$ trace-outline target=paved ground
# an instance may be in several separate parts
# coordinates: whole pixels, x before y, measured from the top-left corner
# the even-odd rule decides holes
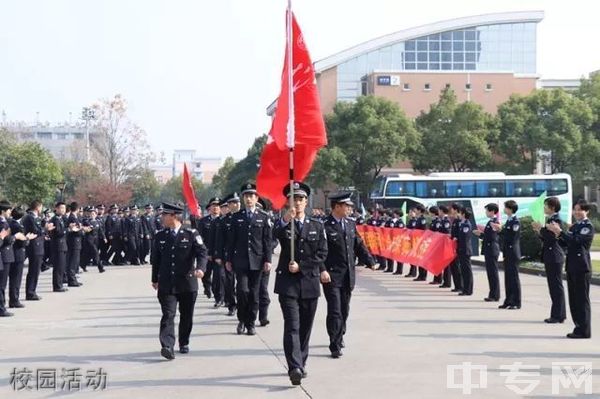
[[[549,302],[545,280],[534,276],[523,276],[524,308],[519,311],[498,310],[495,304],[484,303],[486,281],[482,269],[476,268],[475,295],[468,300],[436,287],[384,273],[361,269],[358,286],[354,296],[345,356],[340,360],[329,359],[325,326],[325,299],[320,302],[308,367],[309,377],[300,389],[291,387],[287,378],[282,350],[282,320],[277,302],[273,301],[270,326],[258,329],[258,336],[235,336],[235,321],[225,316],[223,310],[214,310],[206,298],[198,302],[190,353],[168,363],[159,356],[158,332],[159,308],[149,281],[149,267],[119,267],[101,275],[93,270],[82,276],[85,286],[62,294],[50,293],[49,272],[43,274],[40,292],[44,299],[17,311],[14,318],[0,320],[0,398],[68,396],[114,398],[362,398],[464,398],[461,389],[448,389],[446,366],[466,362],[488,366],[487,390],[474,389],[472,397],[505,398],[522,397],[506,388],[501,366],[518,362],[539,366],[540,384],[528,397],[552,397],[552,362],[561,361],[595,362],[600,369],[600,318],[594,320],[596,337],[591,340],[571,341],[563,337],[572,327],[570,321],[563,325],[546,325],[541,321],[549,314]],[[83,383],[80,392],[68,394],[66,390],[35,390],[35,371],[41,368],[57,369],[59,374],[62,368],[79,368],[82,374],[102,367],[107,373],[108,387],[101,392],[94,392]],[[15,392],[9,383],[11,370],[25,367],[33,371],[32,392]],[[583,397],[581,389],[561,389],[561,397]],[[585,397],[600,397],[600,372],[594,372],[594,395]],[[592,287],[592,298],[600,299],[600,287]],[[594,301],[594,311],[600,308],[598,301]]]

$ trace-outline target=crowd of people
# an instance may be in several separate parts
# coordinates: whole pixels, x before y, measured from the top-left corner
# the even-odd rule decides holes
[[[96,266],[101,274],[106,271],[105,266],[130,264],[134,265],[147,264],[152,241],[157,231],[163,228],[160,215],[162,208],[155,210],[151,204],[146,205],[141,216],[137,205],[121,208],[115,204],[111,205],[106,214],[104,205],[88,206],[82,207],[75,201],[67,205],[63,201],[56,202],[53,211],[43,209],[42,201],[35,200],[30,203],[28,209],[14,205],[3,199],[0,204],[0,317],[9,317],[14,315],[6,308],[24,308],[21,292],[22,279],[26,260],[28,264],[25,286],[25,301],[37,301],[43,299],[37,293],[39,274],[52,268],[52,292],[67,292],[69,287],[79,287],[83,284],[76,278],[80,271],[87,272],[88,266]],[[8,301],[5,295],[8,287]]]
[[[404,213],[400,210],[370,209],[366,218],[358,217],[357,223],[380,227],[430,230],[448,235],[457,242],[457,255],[454,261],[444,269],[444,273],[434,276],[430,283],[442,288],[448,288],[462,296],[473,295],[473,275],[471,261],[473,254],[472,235],[480,239],[480,251],[483,256],[489,287],[488,295],[483,300],[487,302],[499,302],[501,295],[498,265],[499,255],[503,254],[505,298],[499,309],[521,309],[521,287],[519,275],[521,225],[517,216],[518,204],[512,199],[504,203],[505,224],[500,224],[499,206],[494,203],[486,204],[485,209],[488,220],[484,227],[472,224],[472,211],[457,203],[426,208],[420,203],[409,209],[406,225],[403,220]],[[588,217],[591,207],[585,200],[578,200],[573,207],[574,224],[567,224],[560,219],[561,202],[557,197],[545,198],[544,209],[547,218],[545,224],[534,222],[533,227],[542,243],[542,255],[551,301],[550,316],[543,321],[548,324],[563,323],[566,318],[566,311],[563,281],[563,272],[566,264],[567,285],[570,309],[575,328],[567,338],[591,338],[591,309],[589,292],[592,270],[590,251],[595,231]],[[379,270],[398,275],[404,275],[404,264],[378,256]],[[410,264],[409,272],[403,276],[419,281],[427,281],[428,270]]]

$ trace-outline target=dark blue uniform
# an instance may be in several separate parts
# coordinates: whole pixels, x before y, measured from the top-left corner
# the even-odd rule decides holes
[[[5,294],[11,269],[15,261],[15,255],[13,246],[15,242],[14,232],[11,231],[10,235],[5,237],[0,248],[0,256],[2,260],[3,268],[0,272],[0,313],[6,313],[6,298]],[[4,217],[0,217],[0,230],[10,229],[9,221]]]
[[[482,252],[484,256],[487,276],[489,285],[489,292],[486,299],[496,301],[500,300],[500,291],[498,265],[498,259],[500,252],[499,237],[497,232],[492,227],[492,223],[497,225],[498,221],[496,218],[492,218],[486,225],[484,231],[479,237],[482,241]]]
[[[430,230],[433,232],[440,232],[440,231],[442,227],[442,219],[438,217],[440,216],[435,216],[431,221],[430,226]],[[437,275],[435,275],[433,281],[429,283],[431,284],[441,284],[442,282],[442,273],[441,273]]]
[[[444,269],[442,276],[442,282],[439,288],[450,288],[451,286],[452,275],[452,271],[451,271],[454,261]],[[438,231],[440,233],[449,235],[450,233],[452,224],[448,216],[443,216],[441,219],[441,223],[440,227]]]
[[[520,223],[516,215],[512,215],[507,221],[501,231],[503,260],[505,272],[505,297],[504,304],[500,307],[512,307],[521,308],[521,287],[519,275],[519,265],[521,257],[520,240]]]
[[[410,230],[418,228],[417,227],[417,218],[410,218],[407,223],[406,228]],[[410,270],[408,274],[404,276],[406,277],[417,277],[417,267],[413,265],[410,265]]]
[[[427,222],[426,217],[422,215],[417,218],[417,220],[415,228],[419,230],[427,230]],[[426,269],[422,267],[418,267],[418,275],[415,281],[426,281],[427,279],[427,274],[428,274]]]
[[[562,275],[563,267],[565,260],[564,250],[559,243],[555,234],[544,227],[543,226],[539,234],[543,243],[542,254],[542,259],[544,263],[548,286],[552,304],[550,314],[550,318],[556,321],[563,322],[566,318],[566,310],[564,290]],[[562,227],[562,222],[558,214],[553,214],[547,221],[548,224],[554,222]]]
[[[67,248],[68,246],[66,273],[67,281],[69,286],[79,286],[80,284],[76,278],[80,265],[80,259],[82,247],[83,233],[81,230],[76,230],[81,228],[81,221],[75,212],[71,212],[68,217],[66,222],[67,230]]]
[[[63,286],[63,276],[66,270],[67,263],[66,259],[68,250],[66,238],[67,230],[64,218],[56,215],[51,218],[49,222],[54,225],[54,230],[49,231],[50,243],[50,259],[53,266],[53,292],[60,292],[64,291]]]
[[[589,292],[592,266],[590,254],[590,249],[595,232],[593,226],[587,218],[571,226],[568,232],[561,232],[559,240],[567,246],[567,257],[566,262],[567,282],[570,310],[575,326],[573,333],[580,337],[587,338],[591,338],[591,308]]]
[[[221,222],[221,217],[217,216],[208,215],[197,220],[196,225],[199,232],[202,237],[207,248],[209,258],[206,273],[202,280],[205,295],[210,298],[214,294],[215,300],[215,304],[220,304],[224,299],[224,282],[225,276],[223,270],[224,266],[220,266],[214,261],[218,257],[220,252],[216,245],[217,231],[217,227]]]
[[[463,287],[463,279],[460,264],[459,257],[457,256],[450,266],[452,277],[454,283],[454,287],[453,292],[458,292],[462,291]],[[451,238],[456,241],[458,240],[460,228],[461,221],[457,216],[452,222],[450,233]]]
[[[471,247],[472,229],[471,222],[467,219],[460,221],[457,242],[457,251],[463,283],[463,288],[460,295],[470,296],[473,292],[473,275],[471,266],[472,246]]]
[[[27,272],[25,289],[26,295],[26,299],[33,299],[37,297],[36,293],[37,289],[38,281],[41,268],[45,254],[45,234],[42,225],[42,217],[32,212],[30,212],[23,217],[22,222],[25,234],[33,233],[37,235],[36,239],[31,240],[26,250],[28,259],[28,272]]]
[[[29,244],[29,240],[15,240],[13,247],[15,261],[12,265],[9,274],[9,307],[22,307],[19,300],[24,264],[26,257],[26,248]],[[11,230],[11,234],[24,233],[23,225],[17,220],[11,218],[8,222]]]

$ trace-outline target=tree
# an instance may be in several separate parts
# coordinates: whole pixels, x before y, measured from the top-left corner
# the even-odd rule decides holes
[[[551,173],[568,172],[577,172],[585,169],[592,160],[591,156],[599,150],[600,144],[590,130],[593,120],[592,110],[585,102],[563,90],[538,90],[527,96],[513,96],[505,103],[500,106],[498,113],[500,131],[498,150],[507,161],[516,165],[518,172],[532,173],[536,168],[540,155],[547,151],[550,155]]]
[[[581,79],[581,84],[577,91],[573,94],[586,103],[592,111],[594,120],[591,126],[591,129],[597,139],[600,139],[600,72],[591,73],[589,79]]]
[[[386,99],[372,96],[365,96],[357,99],[356,103],[339,102],[335,105],[333,113],[326,117],[326,123],[329,141],[329,148],[338,147],[340,152],[323,156],[326,157],[340,157],[341,153],[345,159],[345,169],[339,171],[340,175],[336,177],[337,182],[351,182],[363,193],[368,193],[373,183],[384,167],[392,166],[396,162],[407,158],[407,154],[418,146],[418,137],[412,121],[408,119],[398,105]]]
[[[0,177],[0,185],[5,196],[12,202],[22,204],[27,204],[34,199],[39,199],[43,201],[53,201],[57,183],[62,179],[60,167],[48,151],[44,149],[37,143],[29,142],[18,144],[11,144],[10,140],[3,144],[3,150],[0,154],[0,169],[2,173]]]
[[[222,193],[238,192],[244,183],[255,180],[259,165],[261,153],[267,141],[267,135],[263,135],[255,139],[255,140],[247,153],[246,157],[239,161],[235,165],[228,174],[227,182],[224,186],[224,190],[221,190]]]
[[[124,184],[130,187],[132,191],[132,202],[141,206],[142,206],[148,203],[153,203],[157,201],[161,191],[161,187],[155,176],[153,171],[147,168],[138,168],[132,170],[129,177]]]
[[[91,163],[85,162],[81,162],[70,160],[64,160],[59,163],[63,176],[63,180],[65,183],[64,198],[72,198],[80,185],[90,182],[98,182],[103,180],[101,173],[97,166]]]
[[[225,189],[231,172],[235,166],[236,163],[233,157],[227,157],[224,162],[224,163],[218,171],[216,175],[214,175],[212,181],[212,185],[215,190],[220,192],[225,193]]]
[[[91,145],[94,152],[94,160],[106,175],[110,183],[114,185],[120,184],[127,180],[137,168],[145,168],[154,158],[147,141],[146,132],[130,120],[127,115],[127,103],[121,95],[116,95],[111,99],[104,99],[93,106],[96,113],[95,131],[99,133],[91,137],[92,141]]]
[[[410,157],[415,169],[423,172],[438,171],[449,171],[460,172],[479,169],[490,163],[492,159],[492,153],[489,147],[489,141],[495,139],[495,134],[492,116],[486,113],[480,105],[472,102],[459,103],[452,89],[447,88],[442,91],[438,103],[431,105],[429,112],[422,112],[416,120],[417,128],[421,135],[421,143],[417,150],[412,153]]]
[[[160,202],[180,203],[184,204],[185,202],[182,191],[182,176],[174,176],[163,185],[160,191]],[[208,202],[210,198],[217,195],[212,185],[205,185],[199,180],[192,176],[191,178],[197,200],[200,206],[204,206]]]
[[[320,150],[309,175],[307,178],[307,183],[312,187],[316,189],[324,189],[328,184],[333,183],[345,186],[352,185],[352,183],[349,179],[349,175],[345,172],[348,168],[348,162],[346,157],[341,148],[337,147],[329,146]]]
[[[72,199],[82,204],[94,205],[99,204],[112,204],[114,203],[122,205],[130,203],[132,198],[132,191],[130,187],[126,185],[114,185],[106,178],[101,178],[100,180],[94,181],[87,181],[77,186],[75,193]]]

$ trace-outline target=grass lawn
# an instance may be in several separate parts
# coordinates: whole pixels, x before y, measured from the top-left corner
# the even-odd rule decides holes
[[[594,241],[593,239],[591,250],[594,251],[600,251],[600,234],[596,234],[594,237]]]
[[[592,273],[595,274],[600,274],[600,260],[592,260]]]

